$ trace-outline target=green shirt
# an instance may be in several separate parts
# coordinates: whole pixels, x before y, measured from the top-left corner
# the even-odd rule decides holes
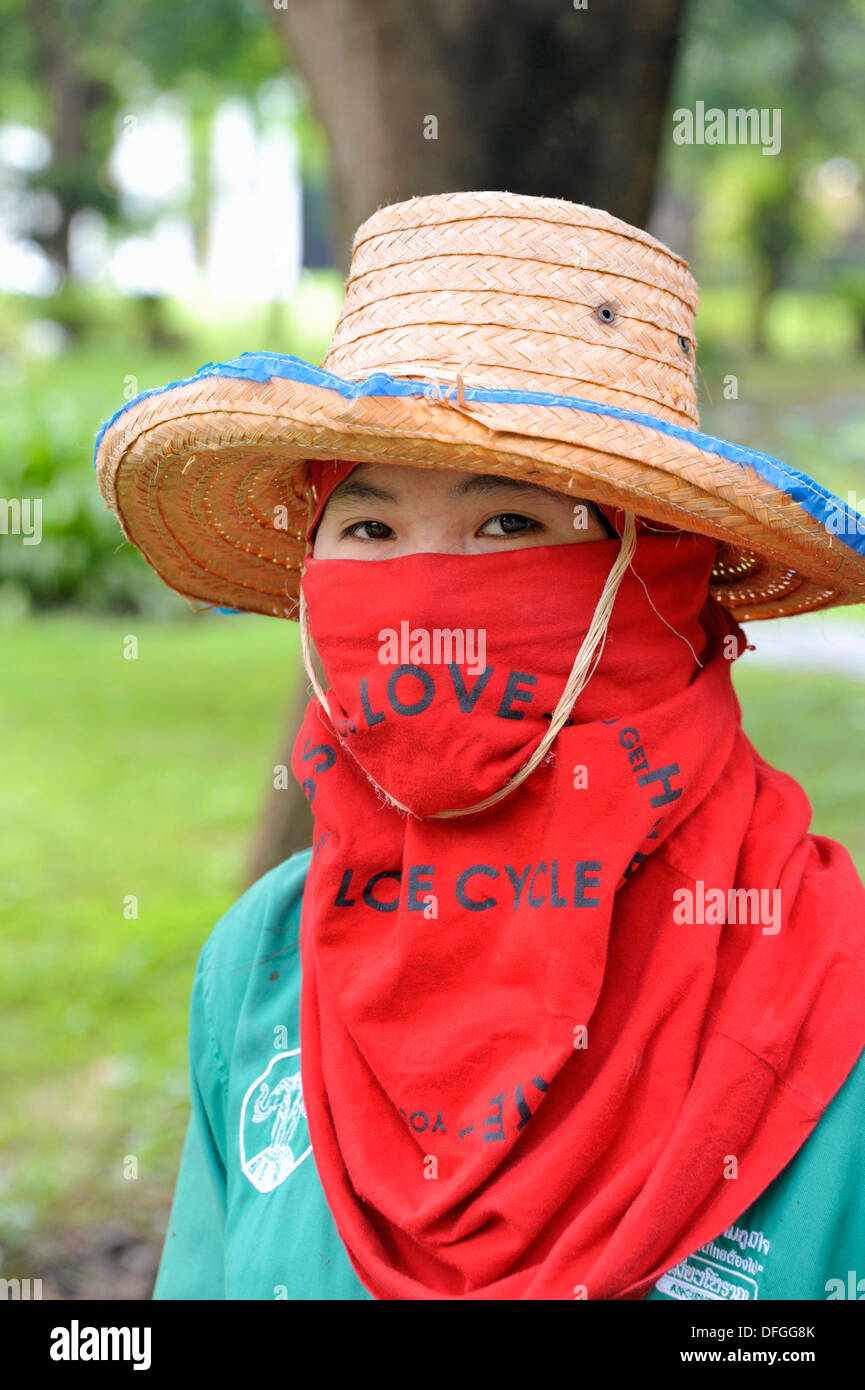
[[[299,1020],[300,986],[299,929],[303,889],[312,850],[295,854],[254,883],[220,920],[201,951],[191,997],[189,1039],[192,1107],[154,1299],[216,1299],[360,1300],[372,1298],[355,1274],[329,1211],[310,1146],[300,1085]],[[862,1200],[863,1139],[865,1116],[865,1053],[804,1144],[772,1184],[729,1229],[660,1277],[647,1299],[790,1299],[865,1298],[865,1204]]]

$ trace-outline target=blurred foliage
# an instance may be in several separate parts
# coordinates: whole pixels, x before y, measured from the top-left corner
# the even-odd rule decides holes
[[[859,265],[847,267],[837,274],[833,287],[839,299],[847,305],[855,318],[858,334],[858,345],[861,351],[865,352],[865,268]]]
[[[238,894],[250,825],[260,806],[259,770],[269,765],[278,738],[282,700],[300,670],[297,625],[254,616],[203,615],[183,625],[62,614],[34,623],[0,618],[4,666],[0,690],[0,722],[14,731],[0,784],[0,918],[3,922],[3,1104],[0,1115],[0,1274],[17,1273],[32,1231],[112,1219],[146,1232],[164,1215],[190,1105],[186,1038],[189,992],[197,954],[210,930]],[[139,1158],[139,1180],[124,1181],[123,1160],[128,1153]],[[124,642],[131,630],[138,640],[138,660],[123,660]],[[128,894],[137,895],[137,918],[123,916]]]
[[[50,137],[54,156],[45,168],[29,175],[29,188],[52,194],[58,208],[58,225],[47,231],[34,226],[30,233],[65,270],[69,226],[76,211],[93,208],[116,220],[121,214],[116,192],[106,168],[120,114],[163,90],[184,93],[194,118],[204,110],[208,116],[226,95],[253,93],[263,81],[284,71],[285,55],[262,7],[253,0],[186,0],[180,7],[167,0],[148,0],[147,5],[129,5],[120,0],[57,0],[49,7],[40,0],[0,0],[0,28],[5,36],[0,48],[0,120],[30,120]]]
[[[81,289],[70,285],[41,304],[45,318],[32,319],[21,299],[0,300],[0,393],[4,397],[3,428],[0,432],[0,499],[41,499],[43,540],[37,545],[25,545],[21,536],[0,535],[0,611],[11,613],[75,603],[99,612],[133,612],[174,618],[189,613],[189,605],[161,582],[123,535],[115,515],[107,510],[96,483],[93,458],[97,428],[123,406],[125,397],[193,374],[204,362],[224,360],[260,345],[319,361],[334,326],[342,283],[336,271],[306,272],[294,308],[276,322],[270,306],[214,330],[186,317],[177,304],[169,303],[163,330],[174,345],[154,351],[143,328],[141,299],[89,295],[84,306]],[[75,348],[46,359],[20,352],[22,337],[27,329],[38,346],[39,328],[63,323],[76,334]]]
[[[865,167],[865,125],[861,117],[861,95],[865,73],[865,0],[728,0],[697,0],[689,6],[670,109],[703,109],[778,111],[781,140],[779,153],[764,154],[759,144],[666,144],[661,177],[676,193],[693,222],[693,237],[700,250],[700,281],[728,282],[745,279],[753,289],[750,342],[760,352],[768,349],[765,330],[768,299],[782,285],[828,289],[839,263],[861,261],[865,247],[865,226],[862,172]],[[821,169],[831,161],[847,162],[853,185],[846,193],[820,179]]]

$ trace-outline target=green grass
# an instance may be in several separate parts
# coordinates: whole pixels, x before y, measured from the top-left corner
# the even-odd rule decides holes
[[[215,923],[240,892],[242,867],[279,741],[287,696],[301,669],[296,626],[256,617],[205,615],[170,624],[64,617],[0,624],[5,660],[0,706],[6,742],[0,801],[0,912],[3,958],[2,1109],[0,1113],[0,1224],[8,1257],[40,1233],[108,1221],[145,1232],[163,1215],[170,1200],[188,1109],[186,1033],[189,992],[197,954]],[[750,670],[734,667],[746,730],[763,757],[802,781],[814,808],[813,830],[842,840],[865,871],[865,824],[861,815],[865,722],[862,685],[831,677]],[[123,639],[130,633],[139,637],[138,660],[123,660]],[[128,1154],[139,1161],[137,1182],[122,1177]],[[138,919],[123,916],[127,894],[138,896]]]
[[[296,627],[262,618],[206,615],[171,625],[71,617],[0,626],[6,664],[0,697],[6,739],[0,808],[0,914],[3,955],[3,1086],[5,1101],[0,1117],[0,1227],[7,1243],[25,1238],[29,1230],[114,1217],[129,1225],[148,1222],[170,1195],[187,1108],[186,1010],[197,953],[216,921],[239,894],[244,858],[278,746],[285,701],[300,668]],[[130,1153],[139,1159],[139,1181],[123,1179],[122,1162]],[[123,638],[132,633],[139,639],[138,660],[123,659]],[[124,916],[124,900],[132,893],[138,897],[138,920]]]
[[[745,657],[733,666],[734,683],[742,710],[743,729],[764,760],[795,778],[804,789],[812,805],[811,831],[840,841],[849,851],[861,878],[865,879],[865,819],[862,814],[865,783],[865,683],[825,673],[747,668]],[[754,641],[755,629],[759,637],[759,624],[753,624],[748,632]]]

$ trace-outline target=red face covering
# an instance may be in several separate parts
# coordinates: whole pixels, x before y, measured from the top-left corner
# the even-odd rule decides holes
[[[517,773],[544,736],[620,544],[616,539],[475,555],[417,554],[381,561],[308,559],[303,585],[312,635],[331,684],[328,716],[311,700],[291,761],[315,814],[314,846],[301,910],[301,1066],[311,1140],[326,1198],[355,1270],[376,1298],[639,1299],[666,1269],[721,1232],[757,1198],[803,1142],[865,1046],[865,891],[845,848],[808,832],[811,807],[795,781],[765,764],[743,733],[729,671],[744,634],[707,593],[716,545],[704,537],[642,534],[617,595],[601,659],[546,759],[514,792],[483,812],[443,820],[431,813],[474,805]],[[373,782],[415,813],[394,809]]]

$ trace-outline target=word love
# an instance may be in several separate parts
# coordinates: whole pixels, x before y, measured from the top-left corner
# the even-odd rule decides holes
[[[383,665],[423,666],[451,664],[465,665],[468,674],[478,677],[486,667],[486,629],[411,629],[408,621],[401,621],[400,629],[384,628],[378,634],[379,646],[378,660]]]
[[[525,865],[520,872],[510,864],[504,865],[504,872],[489,864],[472,864],[460,872],[451,890],[459,906],[470,911],[482,911],[494,908],[503,900],[512,912],[545,906],[586,908],[599,906],[598,892],[602,861],[577,861],[572,870],[560,871],[559,861],[554,860],[549,864]],[[353,887],[354,870],[349,869],[344,872],[334,903],[336,907],[354,907],[358,896],[366,906],[380,912],[393,912],[402,907],[408,911],[424,912],[430,893],[439,893],[435,886],[435,865],[410,865],[408,871],[408,882],[404,886],[402,869],[384,870],[370,876],[360,889]],[[495,882],[497,891],[490,891]]]
[[[458,663],[448,663],[448,678],[440,677],[438,683],[430,673],[415,663],[404,663],[397,666],[388,679],[380,708],[374,709],[371,701],[368,677],[360,681],[360,701],[366,726],[371,728],[385,721],[388,716],[394,714],[405,717],[417,716],[427,710],[437,697],[456,698],[460,711],[472,714],[491,680],[496,668],[486,666],[473,684],[467,686]],[[535,696],[532,688],[537,682],[536,675],[510,670],[497,701],[496,717],[522,721],[525,712],[517,707],[520,703],[530,704]],[[338,721],[337,728],[340,734],[357,733],[356,719]]]

